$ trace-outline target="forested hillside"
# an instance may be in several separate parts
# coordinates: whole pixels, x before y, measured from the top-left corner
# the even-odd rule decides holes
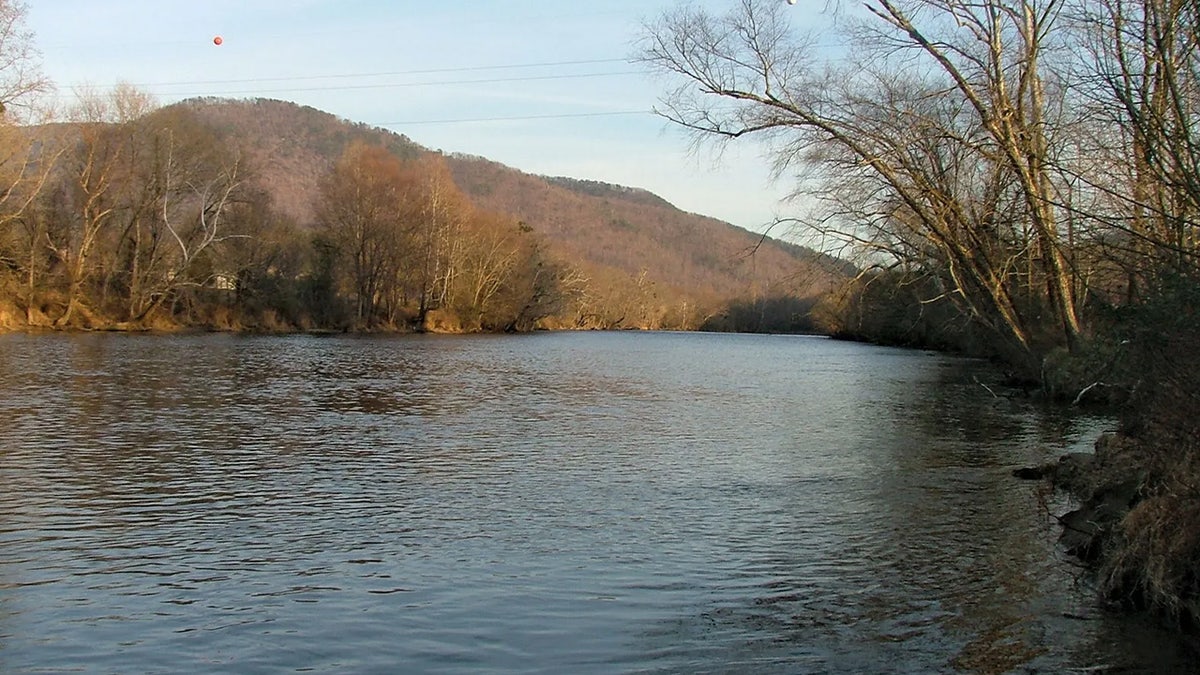
[[[702,308],[708,327],[787,330],[805,327],[790,321],[805,317],[812,302],[839,287],[849,272],[846,265],[812,251],[761,236],[708,217],[684,212],[654,194],[634,188],[568,178],[532,176],[481,158],[454,156],[449,161],[457,183],[479,204],[496,211],[513,214],[545,236],[555,249],[616,292],[632,295],[649,292],[676,304]],[[749,306],[755,309],[744,316],[738,313]],[[712,309],[715,305],[724,308],[714,315]],[[654,318],[642,315],[643,322]]]
[[[476,157],[448,156],[422,148],[401,135],[336,118],[318,110],[281,101],[197,99],[160,109],[133,88],[118,88],[88,100],[69,123],[27,130],[22,138],[37,170],[15,178],[13,194],[28,200],[0,234],[0,255],[5,261],[1,317],[3,325],[133,329],[178,326],[265,330],[332,329],[526,330],[534,327],[810,330],[810,308],[845,277],[844,265],[804,249],[781,244],[712,219],[683,212],[646,191],[585,180],[538,177]]]
[[[571,267],[578,301],[572,324],[594,327],[643,327],[696,328],[700,326],[781,330],[809,328],[808,308],[845,278],[845,265],[808,250],[762,237],[708,217],[682,212],[661,198],[640,189],[580,179],[531,175],[481,157],[449,154],[444,157],[456,185],[480,208],[513,217],[546,241],[549,253]],[[238,139],[260,170],[259,185],[273,197],[278,208],[304,226],[314,219],[312,195],[322,170],[332,165],[340,149],[355,141],[379,145],[408,160],[430,152],[400,135],[341,120],[327,113],[281,101],[257,99],[248,101],[199,100],[188,103],[200,118]],[[753,318],[737,314],[746,305],[758,308]],[[785,312],[764,313],[768,307],[787,307]]]

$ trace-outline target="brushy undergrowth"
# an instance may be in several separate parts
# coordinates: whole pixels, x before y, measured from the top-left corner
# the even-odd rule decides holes
[[[1094,510],[1101,496],[1111,497],[1121,485],[1131,486],[1125,513],[1099,534],[1097,558],[1093,561],[1104,595],[1123,606],[1158,613],[1188,632],[1200,632],[1200,320],[1200,284],[1177,284],[1153,301],[1130,311],[1119,323],[1114,347],[1120,347],[1119,366],[1114,367],[1114,377],[1121,380],[1126,393],[1120,438],[1098,453],[1089,474],[1075,479],[1064,486]]]

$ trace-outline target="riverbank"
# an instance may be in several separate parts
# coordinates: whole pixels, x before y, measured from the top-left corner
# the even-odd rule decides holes
[[[1051,487],[1069,494],[1078,507],[1058,517],[1063,529],[1060,541],[1065,551],[1087,564],[1104,599],[1120,610],[1153,613],[1184,633],[1200,638],[1200,498],[1195,478],[1200,474],[1195,448],[1119,434],[1106,434],[1097,440],[1094,454],[1072,453],[1041,470]],[[1168,447],[1187,451],[1179,453],[1165,451]]]
[[[1200,353],[1200,326],[1193,325],[1187,312],[1180,312],[1172,320],[1128,324],[1128,338],[1118,344],[1123,351],[1119,372],[1129,394],[1120,409],[1120,431],[1097,439],[1094,454],[1071,454],[1040,470],[1054,488],[1066,492],[1079,507],[1061,517],[1064,548],[1088,565],[1104,598],[1118,608],[1155,613],[1183,633],[1200,637]]]
[[[1102,598],[1118,611],[1153,613],[1182,633],[1200,637],[1200,393],[1200,334],[1190,297],[1169,296],[1144,306],[1113,312],[1091,340],[1074,350],[1054,349],[1023,370],[1006,361],[999,365],[1012,375],[1007,383],[1015,394],[1037,396],[1062,405],[1100,407],[1120,419],[1120,433],[1101,436],[1095,442],[1095,453],[1073,453],[1052,464],[1013,472],[1023,478],[1045,478],[1054,488],[1069,495],[1078,508],[1061,516],[1063,550],[1081,560],[1094,577]],[[854,333],[840,338],[944,350],[946,345],[928,341],[924,333],[916,333],[923,341],[899,343]],[[973,342],[950,341],[952,351],[971,355]]]
[[[0,333],[105,332],[139,334],[153,333],[170,335],[207,332],[276,335],[297,334],[331,334],[348,333],[371,334],[411,334],[415,333],[462,334],[497,332],[486,328],[478,321],[466,321],[450,312],[442,310],[434,310],[427,312],[423,322],[403,321],[369,326],[348,324],[336,327],[313,325],[307,322],[300,324],[282,320],[273,313],[248,316],[231,311],[217,312],[189,321],[157,314],[140,321],[119,321],[95,314],[84,308],[76,310],[70,323],[62,324],[41,311],[23,311],[10,304],[0,304]]]

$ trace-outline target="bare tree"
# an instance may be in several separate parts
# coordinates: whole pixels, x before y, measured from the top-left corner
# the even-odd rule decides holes
[[[162,179],[164,186],[161,204],[161,227],[170,235],[170,239],[178,248],[162,280],[164,285],[157,297],[166,297],[169,292],[182,287],[204,286],[225,275],[211,264],[199,269],[196,263],[218,243],[230,238],[245,236],[226,231],[224,220],[233,200],[233,196],[241,187],[241,162],[238,154],[234,153],[213,165],[202,169],[202,173],[193,173],[177,167],[176,154],[173,136],[169,135]]]
[[[455,184],[444,157],[429,155],[418,160],[411,165],[413,180],[407,191],[407,206],[404,217],[409,239],[409,265],[411,278],[417,283],[416,293],[418,298],[417,321],[423,323],[427,312],[446,303],[458,272],[455,264],[461,257],[460,253],[464,243],[461,235],[464,222],[470,209],[468,201]]]
[[[61,147],[48,130],[39,137],[25,125],[40,121],[44,112],[44,95],[52,90],[51,82],[40,71],[40,58],[34,47],[33,36],[25,27],[26,5],[10,0],[0,0],[0,275],[10,273],[21,277],[28,321],[33,317],[34,291],[43,263],[39,262],[45,221],[30,210],[52,172]]]
[[[67,277],[67,307],[55,322],[60,325],[71,325],[84,303],[85,287],[93,273],[93,255],[107,229],[117,227],[116,218],[131,180],[129,168],[136,160],[138,136],[128,131],[137,118],[149,112],[154,105],[149,97],[128,85],[121,85],[109,92],[77,91],[77,102],[67,115],[73,129],[63,168],[70,176],[70,188],[63,197],[73,205],[72,213],[62,213],[53,233],[46,236],[46,244],[63,264]]]
[[[676,9],[648,26],[640,44],[640,59],[677,82],[664,99],[660,114],[703,139],[761,138],[772,146],[778,173],[811,170],[818,179],[800,188],[809,189],[828,206],[824,228],[874,251],[874,260],[890,265],[909,265],[934,272],[944,284],[944,295],[989,327],[1014,351],[1032,356],[1048,343],[1075,346],[1082,330],[1076,299],[1079,291],[1058,207],[1056,176],[1050,161],[1055,151],[1054,119],[1062,108],[1045,63],[1061,0],[866,0],[867,18],[856,26],[855,63],[822,63],[789,23],[786,5],[770,0],[739,0],[729,15],[717,16],[691,8]]]
[[[25,122],[36,121],[36,115],[39,111],[40,95],[52,90],[51,83],[41,72],[39,55],[34,46],[33,34],[25,28],[26,7],[24,3],[7,0],[0,0],[0,114],[6,122]]]
[[[522,269],[532,258],[532,237],[510,217],[486,212],[473,212],[459,231],[455,258],[452,263],[456,271],[449,298],[460,315],[471,316],[486,326],[503,325],[515,319],[532,290],[521,286],[531,285],[533,280],[519,278]]]
[[[1114,232],[1105,240],[1107,253],[1128,275],[1128,300],[1133,301],[1164,272],[1176,275],[1194,272],[1200,265],[1200,126],[1200,6],[1188,0],[1078,0],[1071,5],[1080,57],[1076,66],[1077,92],[1087,106],[1091,122],[1078,150],[1080,160],[1070,166],[1077,180],[1096,196],[1089,214]]]
[[[382,148],[356,144],[349,147],[332,170],[322,181],[317,211],[322,228],[349,266],[349,289],[355,298],[355,317],[358,322],[372,327],[379,319],[387,298],[394,298],[398,272],[396,266],[400,257],[401,231],[401,193],[405,180],[405,169],[401,161]]]

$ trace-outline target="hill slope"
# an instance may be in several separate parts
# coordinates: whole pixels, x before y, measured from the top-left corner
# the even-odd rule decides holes
[[[451,156],[451,164],[458,184],[481,206],[517,216],[546,236],[573,259],[583,260],[634,275],[643,275],[656,283],[686,289],[726,299],[784,292],[806,297],[824,293],[840,275],[837,263],[812,251],[766,238],[710,217],[683,212],[658,196],[640,189],[568,178],[530,175],[482,158]]]
[[[703,308],[702,316],[714,316],[732,304],[789,298],[808,306],[844,278],[844,265],[812,251],[760,236],[715,219],[682,211],[645,190],[571,178],[531,175],[480,157],[452,155],[446,157],[456,182],[478,207],[516,217],[545,238],[553,255],[579,270],[595,295],[640,293],[647,302],[678,308]],[[322,111],[285,102],[261,99],[247,100],[201,99],[181,103],[207,124],[241,146],[261,188],[272,196],[276,208],[303,225],[312,224],[318,180],[354,140],[381,146],[406,159],[429,152],[402,135],[343,120]],[[642,321],[612,317],[620,325],[646,324]]]

